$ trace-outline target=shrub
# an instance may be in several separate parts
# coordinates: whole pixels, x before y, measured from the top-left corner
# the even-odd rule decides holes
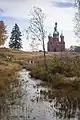
[[[51,83],[53,88],[57,88],[58,89],[62,87],[63,84],[64,86],[64,76],[59,74],[60,73],[56,73],[53,77],[52,82],[53,83]]]
[[[64,70],[64,68],[63,64],[65,64],[58,58],[54,57],[54,59],[52,61],[51,65],[49,67],[52,74],[56,74],[57,73],[62,74]]]
[[[37,67],[33,69],[32,69],[30,73],[31,77],[33,77],[37,79],[42,79],[40,80],[47,81],[48,79],[48,75],[46,71],[45,72],[43,67]]]

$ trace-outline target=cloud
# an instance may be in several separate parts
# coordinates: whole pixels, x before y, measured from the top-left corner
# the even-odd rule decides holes
[[[2,14],[3,13],[3,9],[0,8],[0,14]]]
[[[73,2],[64,2],[54,1],[53,4],[53,6],[60,8],[69,8],[73,6],[74,5]]]
[[[74,14],[73,7],[72,9],[73,3],[74,0],[0,0],[0,5],[1,11],[2,11],[0,15],[0,19],[3,19],[8,28],[9,33],[11,32],[12,28],[13,27],[15,22],[20,26],[21,30],[22,31],[27,28],[28,22],[28,15],[29,11],[33,6],[37,6],[41,8],[42,8],[42,9],[46,16],[45,26],[48,34],[50,32],[53,33],[54,28],[54,23],[56,19],[58,23],[58,29],[59,31],[63,30],[65,36],[66,46],[68,46],[73,43],[74,43],[74,39],[72,33],[73,25],[72,21]],[[24,49],[28,49],[27,47],[28,41],[25,40],[25,38],[23,38],[24,40]],[[47,39],[47,37],[45,41],[49,40]],[[64,9],[67,8],[69,9]]]

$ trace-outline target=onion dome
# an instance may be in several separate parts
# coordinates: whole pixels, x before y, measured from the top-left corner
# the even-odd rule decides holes
[[[52,37],[50,32],[48,36],[48,37]]]
[[[60,36],[60,37],[64,37],[63,32],[62,32]]]
[[[53,33],[53,37],[55,35],[59,35],[59,33],[57,29],[57,22],[55,22],[54,32]]]

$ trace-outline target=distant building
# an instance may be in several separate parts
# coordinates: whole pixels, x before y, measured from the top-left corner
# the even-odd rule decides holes
[[[48,37],[47,50],[50,52],[58,52],[65,51],[65,43],[63,34],[61,32],[60,38],[60,42],[59,39],[59,32],[57,30],[57,23],[56,21],[54,29],[53,36],[51,36],[51,33]]]

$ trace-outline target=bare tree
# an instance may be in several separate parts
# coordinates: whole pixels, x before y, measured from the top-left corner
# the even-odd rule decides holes
[[[36,43],[34,41],[38,42],[39,44],[40,42],[43,48],[44,58],[44,66],[47,71],[46,57],[45,46],[44,40],[45,38],[45,34],[46,32],[44,28],[44,23],[45,17],[44,13],[43,13],[41,8],[37,7],[33,7],[33,8],[30,12],[29,17],[30,15],[29,24],[29,29],[28,27],[29,34],[30,38],[31,36],[32,42],[32,43]]]
[[[35,40],[33,39],[30,44],[30,48],[31,47],[33,51],[38,51],[39,49],[39,45],[40,45],[37,40]]]
[[[80,0],[75,0],[75,7],[76,9],[74,21],[75,23],[74,31],[78,41],[80,41],[79,38],[80,40]]]
[[[80,4],[80,0],[75,0],[75,7],[78,7]]]

